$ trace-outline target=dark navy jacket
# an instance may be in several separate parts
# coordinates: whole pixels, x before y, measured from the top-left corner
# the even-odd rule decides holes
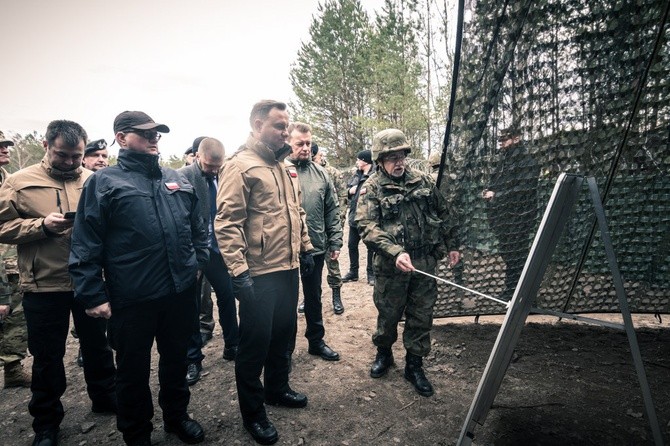
[[[193,186],[174,170],[159,167],[158,156],[125,150],[119,152],[118,165],[99,170],[86,181],[78,206],[73,231],[69,267],[74,282],[76,298],[87,308],[92,308],[109,301],[113,309],[151,300],[183,291],[196,280],[197,270],[205,265],[208,259],[207,235]]]

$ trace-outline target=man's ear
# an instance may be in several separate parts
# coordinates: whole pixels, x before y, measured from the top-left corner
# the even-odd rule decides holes
[[[43,146],[46,152],[47,149],[48,151],[48,142],[47,140],[43,140]]]
[[[125,140],[126,138],[126,134],[122,132],[117,132],[115,135],[115,139],[117,143],[119,146],[124,147],[126,146]]]
[[[263,120],[257,118],[256,120],[255,118],[253,125],[253,129],[256,133],[260,133],[261,130],[263,125]]]

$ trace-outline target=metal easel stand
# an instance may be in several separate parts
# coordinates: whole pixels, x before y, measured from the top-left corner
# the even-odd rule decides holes
[[[531,306],[537,294],[549,260],[567,220],[567,216],[572,210],[584,177],[562,173],[557,182],[513,297],[508,306],[508,310],[464,423],[457,446],[469,446],[473,443],[475,426],[483,424],[500,386],[510,361],[521,330],[530,312],[551,315],[574,320],[578,320],[611,328],[624,330],[627,336],[633,361],[641,388],[645,411],[651,427],[655,445],[662,446],[664,442],[656,414],[621,276],[608,229],[603,206],[595,178],[588,177],[587,182],[602,240],[611,270],[624,324],[618,324],[591,318],[554,311],[535,308]]]

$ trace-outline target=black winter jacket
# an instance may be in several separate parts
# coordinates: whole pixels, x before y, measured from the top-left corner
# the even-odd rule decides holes
[[[74,282],[76,298],[87,308],[92,308],[109,301],[114,309],[159,298],[170,294],[182,292],[196,280],[197,270],[205,265],[208,259],[207,234],[192,185],[174,170],[159,167],[157,155],[140,153],[129,150],[120,150],[118,165],[99,170],[86,181],[78,206],[73,231],[69,267]]]

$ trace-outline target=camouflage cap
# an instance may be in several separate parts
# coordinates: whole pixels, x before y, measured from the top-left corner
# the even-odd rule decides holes
[[[401,130],[390,128],[392,129],[386,129],[379,132],[373,137],[372,152],[372,159],[375,161],[379,161],[380,156],[385,154],[399,151],[403,151],[407,154],[411,152],[411,148],[404,134]]]
[[[15,144],[13,141],[13,140],[7,138],[1,130],[0,132],[0,146],[14,146]]]

